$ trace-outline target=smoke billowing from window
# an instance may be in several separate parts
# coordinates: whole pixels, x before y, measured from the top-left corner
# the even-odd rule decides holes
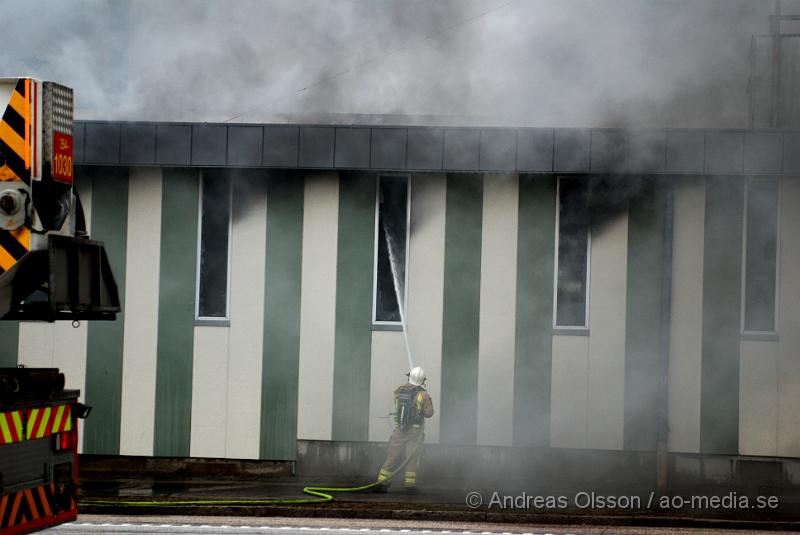
[[[75,88],[78,119],[163,120],[265,122],[290,113],[386,114],[462,118],[465,125],[502,124],[515,126],[704,127],[747,127],[749,55],[752,35],[767,32],[772,0],[397,0],[337,0],[333,2],[294,0],[216,2],[209,0],[139,0],[122,3],[110,0],[0,0],[0,12],[8,22],[0,36],[0,75],[29,75],[61,82]],[[636,181],[591,188],[590,217],[594,230],[645,195]],[[661,299],[660,278],[640,300],[649,306]],[[765,255],[774,258],[772,241],[768,239]],[[629,271],[645,271],[640,265],[628,264]],[[733,221],[743,210],[731,208]],[[732,262],[739,266],[740,257],[732,253]],[[772,264],[763,272],[775,273]]]
[[[3,75],[32,75],[65,83],[76,89],[78,118],[213,121],[261,122],[288,113],[396,114],[454,116],[485,124],[568,126],[746,126],[750,35],[765,32],[772,3],[765,0],[648,0],[463,0],[376,2],[364,0],[317,2],[291,0],[219,2],[191,0],[113,2],[109,0],[2,0],[0,10],[10,23],[0,37]]]

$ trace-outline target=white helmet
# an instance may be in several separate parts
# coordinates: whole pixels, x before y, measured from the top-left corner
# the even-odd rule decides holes
[[[422,386],[426,380],[426,376],[424,371],[422,367],[417,366],[417,367],[412,368],[408,374],[408,379],[409,383],[415,386]]]

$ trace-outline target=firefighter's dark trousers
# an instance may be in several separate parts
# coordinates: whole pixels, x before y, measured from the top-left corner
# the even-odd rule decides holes
[[[398,429],[394,430],[389,440],[387,458],[378,475],[378,481],[388,485],[390,475],[401,465],[408,455],[413,455],[405,467],[405,474],[404,483],[406,487],[416,487],[416,478],[422,452],[422,444],[424,440],[424,429],[420,426],[415,426],[405,431]]]

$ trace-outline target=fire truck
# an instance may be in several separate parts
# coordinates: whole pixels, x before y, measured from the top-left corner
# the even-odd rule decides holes
[[[0,105],[6,103],[0,121],[0,319],[43,321],[113,320],[120,309],[118,291],[103,244],[89,239],[78,193],[74,187],[73,91],[60,84],[28,78],[0,78]],[[78,420],[87,416],[90,409],[79,402],[79,391],[66,389],[64,375],[54,368],[19,368],[0,368],[0,534],[26,533],[76,519],[77,514]]]

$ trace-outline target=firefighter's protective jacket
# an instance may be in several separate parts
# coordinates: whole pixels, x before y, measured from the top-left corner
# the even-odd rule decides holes
[[[424,427],[424,419],[434,416],[434,410],[432,400],[429,394],[423,387],[413,385],[407,383],[398,387],[394,392],[394,414],[395,418],[394,423],[395,429],[400,425],[397,420],[398,408],[398,396],[405,391],[412,390],[417,390],[414,402],[416,413],[420,415],[419,422],[415,423],[414,427]]]
[[[434,410],[431,397],[423,387],[407,383],[397,388],[394,392],[394,430],[389,441],[386,461],[380,470],[377,478],[380,483],[388,484],[390,476],[401,464],[407,455],[410,456],[405,468],[404,483],[406,487],[415,487],[417,473],[420,463],[422,451],[421,447],[424,440],[424,420],[433,416]],[[414,398],[414,405],[419,418],[406,430],[401,429],[397,420],[398,398],[401,393],[407,392],[411,390],[416,391]]]

